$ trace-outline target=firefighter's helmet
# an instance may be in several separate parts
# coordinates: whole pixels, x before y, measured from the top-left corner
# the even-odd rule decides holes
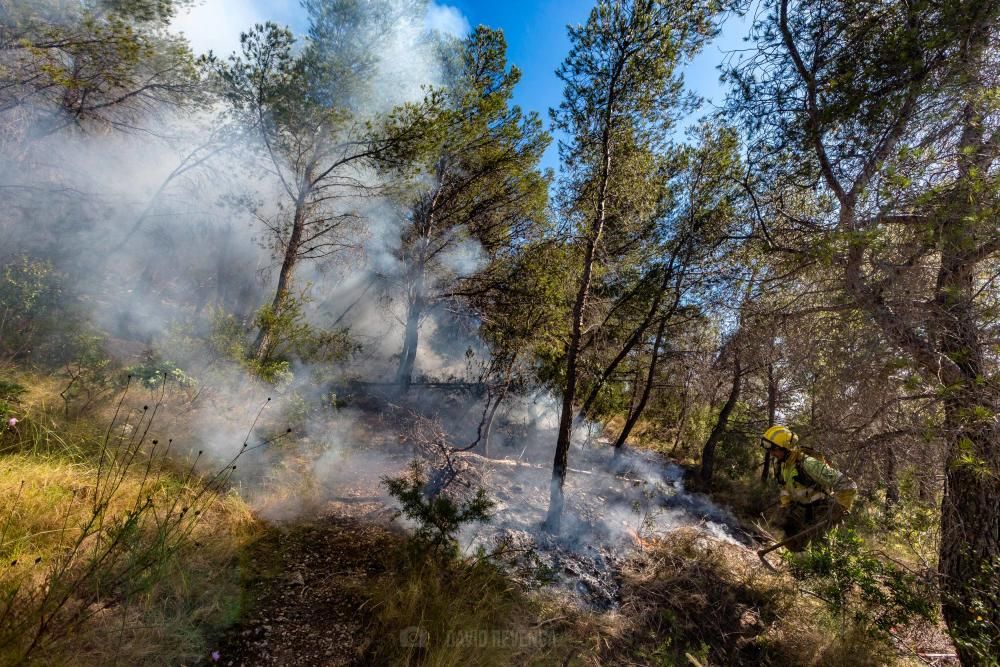
[[[762,445],[764,448],[777,447],[788,450],[792,449],[798,441],[798,436],[793,433],[790,429],[782,425],[775,425],[767,429],[762,436]]]

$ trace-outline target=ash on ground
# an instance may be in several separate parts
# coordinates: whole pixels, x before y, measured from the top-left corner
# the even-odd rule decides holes
[[[560,535],[554,536],[541,529],[550,496],[551,465],[518,457],[496,458],[468,454],[465,459],[481,470],[483,484],[497,505],[491,523],[468,527],[461,539],[468,550],[482,549],[507,566],[511,574],[528,587],[550,587],[570,593],[592,609],[609,610],[619,605],[622,569],[628,560],[658,537],[678,528],[697,527],[711,538],[729,542],[742,542],[746,539],[732,515],[711,503],[705,496],[685,492],[680,468],[653,453],[627,449],[615,455],[613,448],[598,440],[593,446],[574,446],[570,453],[570,465],[564,489],[565,504]]]
[[[616,454],[596,424],[583,424],[574,431],[564,492],[565,503],[560,534],[554,537],[541,529],[549,503],[553,451],[558,423],[558,402],[546,394],[512,397],[503,415],[498,416],[493,438],[480,441],[482,401],[468,384],[447,388],[426,386],[403,397],[392,394],[392,387],[368,386],[338,390],[340,395],[350,395],[353,408],[340,414],[324,432],[337,434],[338,443],[311,465],[322,480],[329,513],[345,508],[354,512],[379,513],[392,505],[380,481],[382,477],[402,474],[412,456],[425,460],[430,470],[429,486],[463,496],[482,486],[496,503],[494,517],[488,524],[466,526],[459,539],[468,554],[483,550],[507,565],[510,575],[529,587],[552,587],[595,609],[612,609],[620,603],[621,573],[631,558],[659,536],[680,528],[697,527],[709,538],[733,542],[746,541],[735,519],[704,496],[685,491],[681,468],[656,453],[626,448]]]

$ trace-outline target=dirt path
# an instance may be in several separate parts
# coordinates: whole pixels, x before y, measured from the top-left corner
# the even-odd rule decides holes
[[[286,665],[306,665],[315,666],[364,664],[365,651],[376,638],[370,636],[371,615],[364,607],[366,590],[385,569],[380,555],[399,546],[400,537],[381,522],[345,516],[333,516],[283,529],[274,527],[248,549],[243,562],[245,580],[244,619],[228,630],[218,645],[218,660],[207,664],[231,666]]]

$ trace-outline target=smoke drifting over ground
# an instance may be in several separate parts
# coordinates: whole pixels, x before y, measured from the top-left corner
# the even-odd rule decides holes
[[[277,388],[264,385],[238,365],[208,352],[223,316],[249,336],[255,311],[273,295],[277,258],[265,222],[288,214],[280,205],[280,191],[251,134],[230,126],[218,106],[187,115],[170,108],[151,110],[127,133],[62,133],[34,138],[0,158],[0,183],[9,197],[3,224],[5,262],[20,255],[49,262],[65,279],[66,297],[92,328],[106,336],[105,351],[126,366],[152,357],[177,363],[197,384],[159,426],[168,433],[207,470],[225,464],[246,447],[237,464],[235,485],[267,519],[284,520],[326,511],[332,503],[388,505],[380,478],[401,472],[419,449],[408,437],[414,414],[440,420],[450,446],[461,447],[474,440],[483,410],[482,395],[437,393],[417,385],[406,399],[344,384],[344,378],[364,378],[368,383],[391,382],[402,343],[405,301],[393,286],[403,278],[399,254],[404,216],[388,199],[346,190],[337,206],[357,216],[342,252],[322,260],[300,262],[294,285],[305,294],[304,317],[316,326],[344,328],[359,347],[348,360],[330,364],[293,364]],[[685,494],[678,469],[633,451],[612,462],[610,449],[588,441],[590,428],[579,429],[571,455],[563,537],[545,538],[538,530],[547,504],[556,412],[555,401],[544,395],[513,398],[500,412],[489,451],[463,457],[499,503],[497,515],[488,526],[469,529],[462,539],[468,548],[506,543],[543,553],[549,570],[574,571],[600,605],[615,597],[609,564],[650,533],[699,522],[723,538],[728,518],[705,501]],[[449,8],[433,5],[425,17],[399,23],[379,40],[377,72],[366,95],[364,120],[404,102],[415,102],[442,79],[441,67],[426,37],[426,27],[461,31],[468,27]],[[423,318],[415,372],[417,379],[461,380],[474,387],[485,348],[455,314],[431,307]],[[483,252],[474,242],[458,243],[440,262],[453,275],[470,275],[483,265]],[[372,188],[380,183],[374,174],[352,174]],[[250,4],[226,18],[256,16]]]
[[[529,435],[510,439],[492,450],[493,458],[476,458],[498,507],[492,521],[484,526],[469,526],[462,539],[469,548],[481,547],[510,553],[515,567],[526,576],[534,576],[540,582],[571,591],[591,605],[601,608],[616,606],[619,592],[618,574],[628,555],[669,531],[696,525],[710,538],[732,542],[742,538],[734,518],[705,497],[685,491],[681,468],[652,453],[626,449],[616,454],[596,425],[583,425],[576,428],[569,456],[570,465],[565,488],[566,499],[560,535],[552,536],[540,529],[548,506],[551,472],[551,458],[558,420],[557,402],[548,394],[514,401],[515,409],[506,416],[506,429]]]

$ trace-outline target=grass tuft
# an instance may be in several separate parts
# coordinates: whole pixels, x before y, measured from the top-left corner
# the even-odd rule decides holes
[[[122,400],[108,427],[91,418],[61,419],[61,411],[47,409],[35,384],[36,402],[22,401],[17,425],[3,432],[0,451],[0,664],[179,664],[205,657],[207,635],[233,620],[239,609],[240,590],[236,567],[239,547],[255,527],[247,506],[227,489],[229,471],[206,477],[174,470],[167,458],[169,442],[153,438],[157,402],[133,410]]]

